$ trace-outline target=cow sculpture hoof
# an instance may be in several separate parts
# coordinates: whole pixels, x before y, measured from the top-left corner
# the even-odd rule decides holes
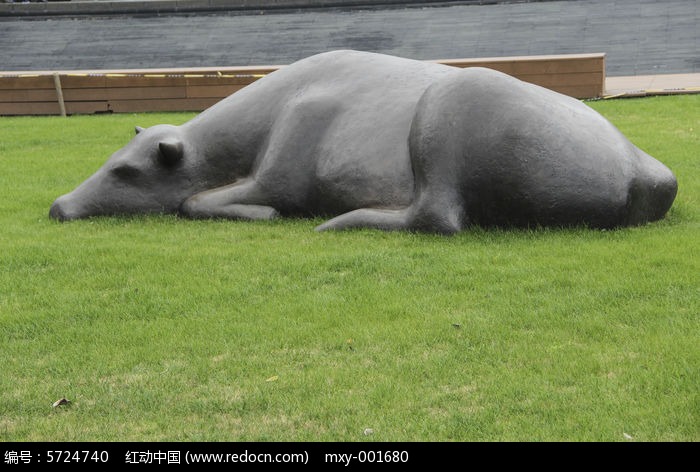
[[[484,68],[457,69],[442,65],[356,51],[338,51],[310,57],[281,69],[226,98],[182,126],[159,125],[145,130],[137,127],[137,137],[113,155],[101,169],[72,192],[55,200],[49,215],[61,221],[103,215],[150,213],[177,213],[184,217],[266,220],[282,216],[331,216],[318,230],[366,227],[387,230],[410,230],[452,234],[470,226],[584,225],[603,228],[640,224],[662,218],[674,202],[678,183],[670,170],[627,140],[612,124],[580,101]]]

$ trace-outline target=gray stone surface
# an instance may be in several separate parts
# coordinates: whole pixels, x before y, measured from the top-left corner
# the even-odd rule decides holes
[[[610,76],[700,72],[700,3],[696,0],[581,0],[485,5],[459,5],[419,8],[363,8],[280,11],[226,12],[193,15],[62,17],[36,19],[0,18],[0,70],[55,70],[287,64],[310,55],[334,49],[349,48],[383,53],[417,59],[436,59],[597,52],[607,52],[607,72]]]
[[[307,58],[271,74],[223,100],[182,126],[161,125],[142,131],[74,192],[55,200],[49,215],[62,221],[109,214],[175,213],[194,218],[268,219],[280,216],[334,216],[318,229],[370,228],[453,233],[475,224],[483,226],[586,225],[605,228],[638,224],[662,218],[675,199],[677,184],[671,171],[628,141],[612,124],[580,101],[484,68],[457,69],[444,65],[355,51],[336,51]]]
[[[534,2],[551,0],[489,0],[485,1],[475,0],[83,0],[59,1],[23,0],[0,0],[0,16],[41,16],[127,14],[151,14],[228,11],[296,9],[307,9],[335,7],[345,8],[350,7],[382,7],[401,5],[469,4],[521,2],[526,1]]]

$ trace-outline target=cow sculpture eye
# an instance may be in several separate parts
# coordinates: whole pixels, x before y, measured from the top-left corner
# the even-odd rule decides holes
[[[112,169],[112,174],[121,179],[128,180],[134,179],[138,177],[141,173],[138,169],[130,165],[121,165]]]

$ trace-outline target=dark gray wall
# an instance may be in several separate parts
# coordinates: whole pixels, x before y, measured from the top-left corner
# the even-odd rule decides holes
[[[609,76],[700,72],[700,27],[700,2],[693,0],[616,0],[581,0],[485,5],[454,5],[438,8],[377,8],[298,10],[282,12],[222,12],[196,15],[176,14],[129,16],[90,16],[23,19],[16,17],[0,17],[0,68],[5,70],[85,69],[286,64],[310,55],[334,49],[351,48],[417,59],[427,59],[600,52],[607,52],[607,72]]]

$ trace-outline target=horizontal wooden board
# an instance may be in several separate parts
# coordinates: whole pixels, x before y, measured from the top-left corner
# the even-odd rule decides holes
[[[106,113],[111,112],[108,101],[84,101],[82,102],[72,102],[66,103],[66,110],[67,114],[83,114]]]
[[[236,92],[244,87],[244,85],[210,85],[208,86],[191,86],[187,87],[187,98],[224,98]]]
[[[187,87],[143,87],[121,88],[93,88],[71,89],[63,89],[64,102],[79,101],[114,100],[172,98],[187,98]],[[55,89],[50,90],[40,89],[38,90],[20,90],[16,91],[0,90],[0,102],[17,102],[21,101],[32,102],[36,102],[57,101],[57,94]]]
[[[505,68],[517,72],[526,72],[529,70],[537,70],[549,72],[555,72],[574,73],[583,71],[598,70],[604,70],[605,58],[605,54],[601,53],[597,54],[571,55],[543,56],[525,56],[519,57],[485,58],[453,59],[433,61],[447,65],[464,68],[464,67],[477,66],[496,68]]]
[[[52,89],[36,89],[14,90],[0,89],[0,103],[19,102],[38,102],[57,101],[57,95],[56,91],[53,87]]]
[[[60,114],[60,109],[57,101],[52,102],[16,102],[0,103],[0,115],[56,115]],[[105,101],[101,102],[74,102],[66,103],[66,110],[67,114],[89,114],[109,112],[108,102]]]
[[[44,76],[24,76],[0,75],[0,90],[11,90],[34,89],[55,89],[54,81],[52,75]]]
[[[581,85],[594,85],[603,86],[604,78],[601,74],[593,72],[594,73],[568,74],[542,74],[524,75],[520,77],[520,80],[548,87],[553,86],[570,85],[574,86]]]
[[[159,111],[201,111],[217,103],[220,99],[204,98],[195,98],[191,99],[170,99],[136,100],[89,101],[79,102],[65,102],[67,114],[119,113],[125,113]],[[58,115],[60,110],[57,102],[9,102],[0,104],[0,116],[29,115]]]
[[[286,66],[271,65],[269,66],[234,66],[212,67],[189,67],[167,68],[135,69],[108,69],[60,70],[26,71],[0,71],[0,75],[50,75],[54,73],[58,73],[62,75],[70,74],[91,75],[110,73],[126,75],[163,74],[177,75],[188,74],[220,74],[235,73],[260,74],[267,74]]]
[[[208,77],[187,77],[187,86],[210,85],[237,85],[241,86],[248,85],[263,77],[262,76],[256,75],[240,75],[236,76]]]
[[[485,67],[500,71],[511,75],[518,76],[530,74],[540,74],[544,73],[551,74],[570,74],[594,72],[604,72],[604,65],[595,61],[589,63],[582,63],[578,62],[572,63],[564,62],[558,63],[554,62],[536,63],[532,63],[526,62],[522,63],[514,62],[485,62],[461,63],[455,67]]]
[[[460,59],[440,59],[429,62],[436,62],[457,67],[467,67],[471,64],[495,64],[499,63],[532,64],[543,66],[550,64],[559,64],[563,69],[570,68],[572,73],[579,70],[581,66],[588,67],[592,65],[601,64],[605,62],[605,53],[594,53],[592,54],[567,54],[544,56],[523,56],[501,57],[483,57]]]
[[[120,113],[124,112],[177,111],[201,111],[217,103],[221,99],[215,98],[184,98],[186,99],[140,100],[116,100],[108,102],[111,111]]]
[[[602,91],[599,87],[595,86],[569,86],[563,85],[561,86],[553,87],[552,90],[568,96],[580,99],[599,97],[603,95]]]
[[[199,85],[247,85],[259,79],[263,75],[242,74],[226,76],[192,76],[180,75],[164,76],[153,74],[138,76],[111,74],[97,76],[67,75],[59,75],[62,89],[110,87],[157,87]],[[53,76],[34,77],[12,76],[6,76],[0,75],[0,90],[44,89],[51,90],[55,88]]]
[[[183,98],[187,98],[187,89],[183,86],[175,87],[171,85],[166,87],[126,87],[95,89],[68,89],[63,91],[65,101],[105,100],[141,100],[162,99]]]

